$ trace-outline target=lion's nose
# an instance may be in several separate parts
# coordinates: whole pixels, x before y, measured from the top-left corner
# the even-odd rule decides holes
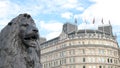
[[[38,29],[32,29],[34,30],[32,31],[37,33],[38,31]]]

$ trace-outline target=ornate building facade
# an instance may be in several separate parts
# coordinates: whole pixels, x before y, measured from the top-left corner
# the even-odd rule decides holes
[[[43,66],[43,68],[120,68],[120,53],[118,43],[116,40],[116,36],[113,35],[112,30],[112,26],[110,25],[97,27],[99,28],[97,30],[87,29],[81,30],[77,30],[77,26],[73,24],[67,23],[63,25],[63,29],[60,35],[57,37],[48,41],[45,41],[41,43],[41,62]]]

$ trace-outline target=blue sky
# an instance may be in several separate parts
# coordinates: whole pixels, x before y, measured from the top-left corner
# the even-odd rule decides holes
[[[35,21],[38,28],[39,28],[40,36],[45,37],[49,40],[60,35],[62,28],[62,26],[65,22],[69,22],[74,23],[74,19],[77,18],[78,22],[77,24],[78,24],[79,29],[97,29],[97,26],[103,25],[101,22],[101,20],[103,17],[104,25],[106,25],[110,24],[107,22],[110,20],[113,27],[113,31],[116,36],[117,34],[117,39],[120,44],[120,18],[120,7],[119,9],[120,3],[119,5],[120,1],[118,0],[0,0],[0,30],[12,19],[18,15],[22,13],[28,13],[32,16]],[[92,22],[95,17],[95,24],[92,24]],[[84,23],[85,19],[87,22],[87,24]]]

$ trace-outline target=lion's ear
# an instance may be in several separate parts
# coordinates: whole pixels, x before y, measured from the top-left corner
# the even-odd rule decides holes
[[[25,12],[24,17],[27,17],[27,14]]]
[[[12,22],[10,22],[7,24],[11,26],[12,24]]]
[[[28,20],[31,16],[30,15],[25,13],[24,16],[25,18],[26,16]]]
[[[27,15],[28,20],[31,16],[29,15]]]

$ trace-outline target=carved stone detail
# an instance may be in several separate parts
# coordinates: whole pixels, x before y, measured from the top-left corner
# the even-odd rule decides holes
[[[39,38],[38,29],[37,29],[35,24],[34,21],[30,15],[25,13],[26,14],[21,14],[15,18],[10,22],[8,24],[1,32],[0,35],[0,68],[42,68],[42,66],[40,60],[40,47]]]

